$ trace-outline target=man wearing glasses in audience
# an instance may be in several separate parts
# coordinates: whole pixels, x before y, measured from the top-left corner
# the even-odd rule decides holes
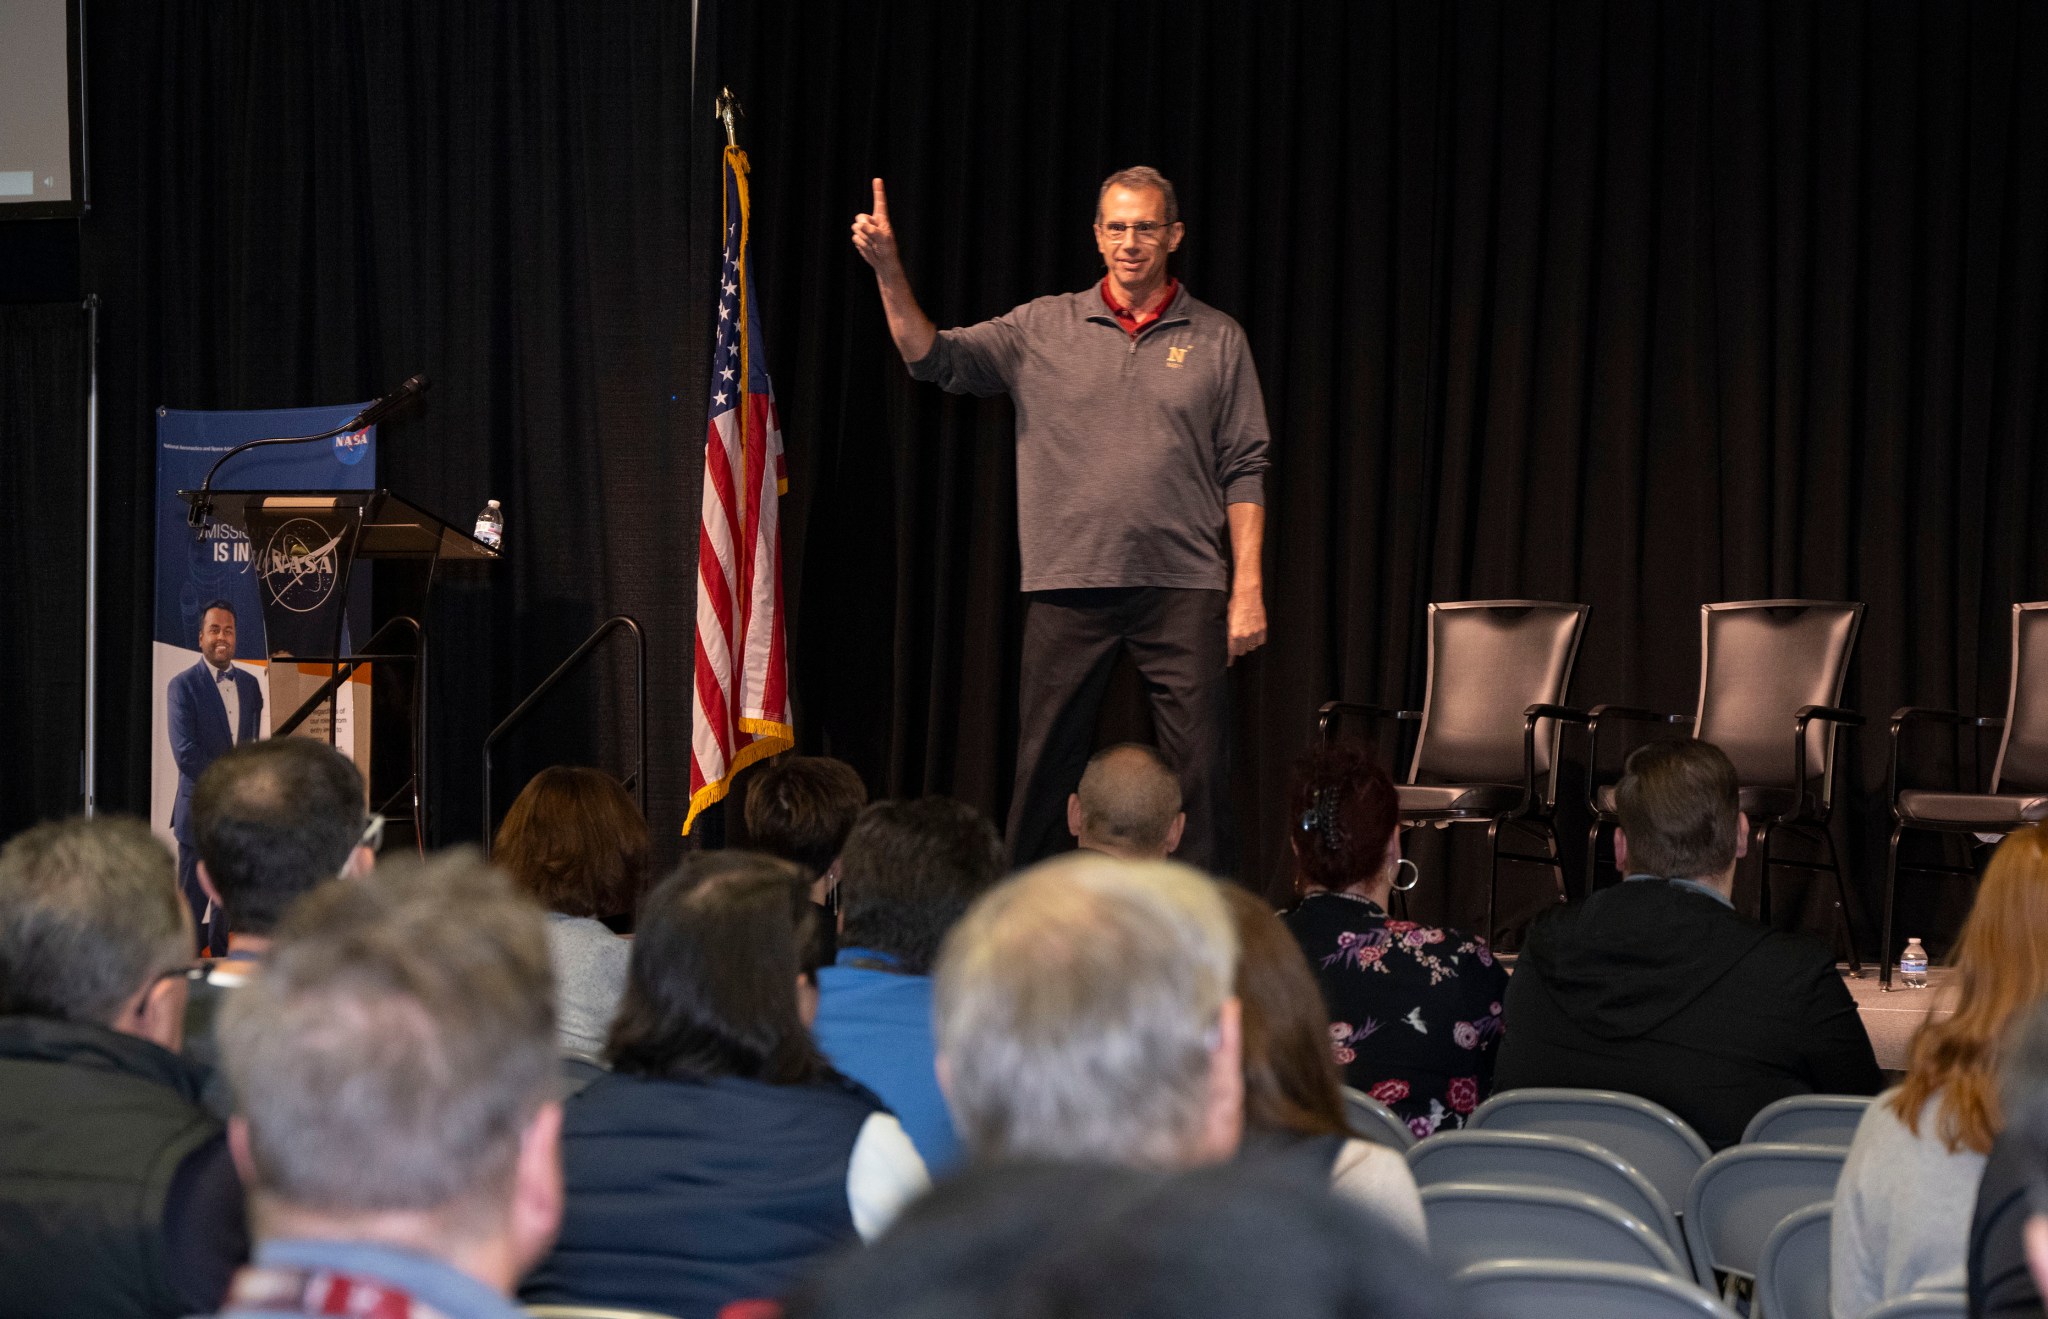
[[[241,1190],[221,1122],[202,1109],[200,1071],[178,1056],[194,929],[170,853],[139,821],[105,817],[39,825],[0,848],[0,1316],[90,1315],[107,1319],[168,1319],[212,1310],[248,1249]]]
[[[1028,598],[1021,670],[1018,761],[1007,835],[1013,863],[1023,865],[1071,845],[1065,807],[1087,761],[1105,680],[1118,652],[1127,648],[1147,682],[1161,752],[1179,769],[1188,817],[1179,857],[1217,872],[1230,866],[1225,666],[1266,641],[1261,565],[1268,430],[1260,387],[1242,329],[1232,318],[1197,300],[1169,272],[1169,258],[1185,237],[1173,185],[1156,170],[1139,166],[1112,174],[1100,187],[1093,232],[1106,277],[1086,290],[1036,299],[988,322],[940,332],[918,306],[900,258],[882,180],[873,180],[873,211],[855,217],[853,245],[874,269],[891,334],[912,375],[954,393],[1010,394],[1015,404],[1022,587]]]
[[[364,779],[350,758],[323,742],[299,736],[249,743],[225,753],[207,769],[193,793],[191,810],[198,853],[197,880],[214,907],[225,914],[227,953],[193,984],[185,1020],[186,1056],[208,1068],[215,1067],[214,1022],[224,995],[242,986],[267,957],[276,925],[297,898],[328,880],[361,876],[374,867],[384,817],[367,814]],[[225,1113],[225,1084],[216,1076],[209,1086],[207,1101]]]

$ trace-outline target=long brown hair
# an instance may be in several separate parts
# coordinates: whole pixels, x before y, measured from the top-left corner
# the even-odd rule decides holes
[[[1246,1127],[1304,1135],[1349,1134],[1338,1075],[1328,1040],[1328,1017],[1322,996],[1305,957],[1291,933],[1264,902],[1232,883],[1218,884],[1238,931],[1240,947],[1236,989],[1241,1005]]]
[[[2048,832],[2029,826],[2010,834],[1989,862],[1954,952],[1953,1015],[1930,1013],[1912,1039],[1906,1080],[1890,1101],[1897,1116],[1917,1137],[1920,1112],[1929,1098],[1939,1095],[1936,1133],[1952,1153],[1964,1147],[1987,1154],[2004,1121],[1997,1094],[1997,1078],[2006,1036],[2016,1019],[2048,993]]]
[[[651,842],[648,827],[636,803],[615,778],[595,768],[553,766],[538,773],[518,796],[496,834],[491,860],[512,874],[520,887],[551,911],[571,916],[605,918],[631,914],[645,885]]]

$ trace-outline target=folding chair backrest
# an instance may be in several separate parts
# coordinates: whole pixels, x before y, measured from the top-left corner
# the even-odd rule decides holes
[[[1770,600],[1706,604],[1701,607],[1702,650],[1701,685],[1693,736],[1715,743],[1728,755],[1742,784],[1805,791],[1807,782],[1795,782],[1793,724],[1796,710],[1807,705],[1839,705],[1864,606],[1860,604],[1799,600]],[[1835,726],[1818,720],[1807,728],[1806,765],[1809,775],[1820,778],[1823,798],[1831,796]]]
[[[1640,1097],[1608,1091],[1553,1088],[1532,1088],[1499,1093],[1480,1106],[1469,1121],[1466,1129],[1540,1131],[1576,1137],[1611,1151],[1643,1175],[1674,1210],[1684,1204],[1693,1176],[1710,1155],[1706,1144],[1688,1125],[1668,1110]]]
[[[1822,1202],[1793,1212],[1778,1223],[1763,1244],[1756,1277],[1756,1293],[1760,1313],[1767,1319],[1830,1319],[1831,1202]]]
[[[2048,789],[2048,602],[2016,603],[2012,608],[2012,671],[2005,725],[1990,784],[1991,792],[2027,792]]]
[[[1775,1101],[1758,1112],[1747,1125],[1741,1143],[1797,1143],[1848,1147],[1871,1101],[1868,1097],[1836,1095],[1794,1095]]]
[[[1467,1130],[1440,1133],[1412,1148],[1406,1158],[1419,1187],[1455,1181],[1543,1186],[1580,1191],[1606,1201],[1657,1230],[1677,1254],[1686,1249],[1674,1212],[1653,1186],[1615,1153],[1576,1137],[1538,1132]]]
[[[1658,1319],[1736,1319],[1732,1311],[1695,1284],[1661,1271],[1625,1265],[1541,1260],[1506,1260],[1475,1263],[1457,1271],[1451,1280],[1475,1311],[1502,1319]]]
[[[1629,1264],[1685,1276],[1677,1255],[1656,1230],[1604,1200],[1580,1192],[1543,1187],[1472,1183],[1445,1183],[1422,1188],[1421,1195],[1433,1257],[1447,1271],[1488,1259],[1554,1259]]]
[[[1408,781],[1520,783],[1524,780],[1526,708],[1534,703],[1563,704],[1589,606],[1530,600],[1494,600],[1429,604],[1428,609],[1428,687]],[[1545,801],[1555,800],[1554,777],[1559,726],[1546,719],[1537,725],[1534,771]]]
[[[1736,1145],[1712,1157],[1696,1176],[1686,1199],[1684,1226],[1698,1280],[1711,1286],[1713,1269],[1754,1278],[1766,1239],[1779,1222],[1794,1211],[1831,1198],[1847,1151],[1839,1147],[1764,1143]]]
[[[1957,1290],[1913,1292],[1886,1301],[1866,1313],[1863,1319],[1966,1319],[1968,1308],[1966,1293]]]
[[[1353,1130],[1363,1138],[1399,1151],[1405,1151],[1415,1146],[1418,1140],[1405,1122],[1386,1105],[1347,1085],[1343,1090],[1347,1117]]]

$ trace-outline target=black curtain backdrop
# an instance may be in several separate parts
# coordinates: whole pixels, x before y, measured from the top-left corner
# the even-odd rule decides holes
[[[83,735],[83,662],[77,643],[84,626],[85,536],[84,518],[87,321],[79,303],[0,306],[0,565],[6,566],[0,594],[0,674],[8,675],[0,716],[0,839],[41,820],[72,814],[79,810]]]
[[[147,805],[153,408],[283,407],[371,398],[420,370],[434,380],[427,413],[383,428],[380,480],[462,526],[493,496],[507,512],[507,562],[444,571],[437,587],[435,711],[439,842],[479,836],[478,758],[484,733],[610,612],[634,613],[656,637],[649,732],[658,746],[685,747],[692,553],[703,422],[698,336],[688,328],[690,11],[686,4],[298,3],[176,1],[140,7],[95,3],[88,17],[95,208],[84,224],[85,281],[104,296],[104,430],[110,482],[108,653],[109,714],[103,792],[114,805]],[[629,769],[630,669],[608,657],[505,744],[498,812],[535,767],[558,760]],[[648,804],[663,838],[678,831],[688,765],[672,754],[655,758]]]
[[[1019,630],[1010,408],[915,386],[895,363],[869,273],[848,247],[847,224],[882,174],[916,290],[941,326],[977,320],[1099,275],[1087,228],[1096,183],[1115,167],[1149,162],[1176,179],[1189,232],[1178,268],[1193,290],[1246,325],[1276,433],[1265,572],[1273,642],[1237,673],[1237,789],[1246,879],[1277,894],[1287,887],[1283,785],[1321,699],[1420,700],[1427,601],[1526,596],[1591,604],[1574,696],[1690,710],[1696,692],[1699,603],[1790,595],[1865,600],[1870,606],[1846,699],[1877,717],[1850,747],[1843,826],[1871,944],[1882,863],[1884,715],[1906,701],[2003,710],[2009,603],[2048,592],[2041,412],[2043,283],[2048,274],[2047,12],[2022,2],[1819,4],[1772,0],[1178,5],[1133,11],[997,0],[891,0],[806,9],[724,4],[700,54],[700,79],[741,93],[756,170],[758,268],[794,464],[789,543],[800,725],[806,745],[853,758],[893,792],[950,791],[995,810],[1009,793]],[[1470,867],[1419,905],[1470,919],[1483,895]]]
[[[1797,594],[1870,603],[1847,699],[1879,720],[1851,743],[1841,831],[1868,909],[1882,871],[1882,715],[1903,702],[2002,707],[2009,603],[2048,593],[2040,391],[2048,256],[2047,13],[2025,2],[1831,4],[1775,0],[1186,4],[1135,10],[1002,0],[854,0],[836,5],[703,3],[694,98],[688,7],[662,4],[169,2],[138,11],[96,0],[89,18],[96,209],[84,223],[85,283],[104,297],[104,412],[110,485],[106,798],[146,801],[149,456],[153,406],[269,406],[363,398],[420,369],[437,378],[433,411],[386,436],[387,482],[460,519],[492,495],[506,501],[513,560],[442,584],[440,717],[444,841],[477,832],[473,762],[483,731],[601,616],[624,607],[649,623],[654,653],[654,824],[672,839],[687,776],[686,667],[718,175],[710,93],[727,82],[746,104],[762,314],[793,466],[785,524],[797,720],[804,748],[848,757],[881,793],[952,792],[999,815],[1009,793],[1019,619],[1009,406],[941,396],[904,376],[846,226],[883,174],[918,291],[942,325],[975,320],[1097,276],[1087,226],[1096,183],[1114,167],[1149,162],[1177,179],[1190,234],[1178,269],[1194,291],[1244,322],[1262,371],[1276,436],[1266,564],[1273,643],[1236,672],[1241,877],[1276,893],[1286,886],[1281,790],[1317,702],[1334,695],[1410,704],[1419,698],[1428,600],[1532,595],[1593,605],[1574,696],[1691,708],[1700,601]],[[506,782],[553,758],[621,765],[624,673],[605,670],[515,746]],[[1436,852],[1421,908],[1470,918],[1482,895]],[[1104,732],[1143,727],[1135,686],[1125,684]]]

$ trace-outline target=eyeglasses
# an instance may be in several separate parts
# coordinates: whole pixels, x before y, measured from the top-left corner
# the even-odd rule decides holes
[[[1120,241],[1128,234],[1146,242],[1161,241],[1165,231],[1172,226],[1167,222],[1144,221],[1131,223],[1113,221],[1098,223],[1097,228],[1112,240]]]
[[[365,827],[351,851],[367,848],[374,855],[381,849],[387,821],[385,815],[373,813],[369,816]]]

